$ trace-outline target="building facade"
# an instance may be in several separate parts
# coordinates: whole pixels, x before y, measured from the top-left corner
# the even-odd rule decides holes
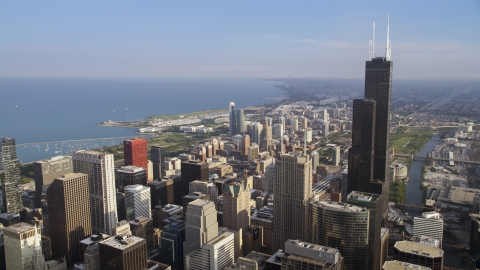
[[[115,180],[114,167],[114,158],[112,154],[93,151],[77,150],[72,152],[73,168],[74,173],[84,173],[88,175],[90,194],[90,204],[92,224],[92,233],[104,233],[112,236],[112,229],[118,221],[117,216]]]
[[[185,256],[185,269],[191,270],[202,269],[220,270],[233,264],[235,260],[235,247],[234,234],[233,232],[225,231],[197,249],[191,252]]]
[[[443,231],[444,223],[442,215],[443,214],[433,211],[427,212],[422,213],[422,217],[415,217],[413,225],[413,236],[416,237],[425,236],[437,239],[440,241],[440,249],[441,247],[441,243],[443,240]]]
[[[217,211],[213,202],[199,199],[189,203],[186,215],[185,237],[184,248],[184,255],[198,249],[203,245],[218,235]]]
[[[24,270],[32,270],[32,260],[34,256],[34,252],[37,244],[41,242],[41,237],[40,228],[24,222],[21,222],[7,227],[3,230],[4,234],[5,257],[6,267],[7,269]]]
[[[52,232],[50,235],[52,250],[52,258],[59,259],[66,258],[68,267],[73,267],[74,263],[84,261],[84,255],[79,242],[92,234],[90,210],[90,197],[88,175],[81,173],[70,173],[55,179],[49,187],[47,192],[47,196],[49,204],[49,221],[52,227]]]
[[[42,195],[46,193],[44,187],[51,184],[54,180],[56,178],[60,177],[65,174],[73,172],[72,159],[70,156],[58,156],[34,162],[33,167],[35,183],[35,206],[39,208],[42,207]]]
[[[125,200],[126,220],[129,221],[141,216],[151,218],[151,211],[150,192],[150,188],[142,185],[130,185],[125,187]]]
[[[223,194],[223,226],[233,230],[237,230],[242,228],[245,232],[250,224],[250,198],[251,196],[249,187],[247,181],[237,182],[227,184],[225,192]]]
[[[134,166],[122,166],[122,167],[115,169],[115,177],[116,187],[118,191],[123,192],[125,187],[129,185],[138,185],[136,184],[147,186],[147,171],[145,168]]]
[[[159,146],[151,146],[150,151],[150,158],[152,162],[153,168],[153,179],[156,180],[160,179],[164,176],[162,167],[164,162],[164,156],[163,147]]]
[[[229,136],[231,137],[237,134],[236,127],[236,118],[235,104],[234,102],[230,102],[229,105]]]
[[[147,253],[146,240],[141,238],[126,234],[124,234],[111,237],[99,243],[100,263],[100,269],[105,270],[147,270]]]
[[[130,165],[140,167],[148,170],[148,159],[147,140],[143,138],[136,138],[132,139],[123,141],[124,151],[124,163],[126,167]]]
[[[6,212],[19,215],[23,208],[22,197],[22,192],[20,172],[20,163],[16,156],[16,152],[15,139],[12,138],[2,137],[0,143],[0,167],[3,167],[5,177],[4,182],[2,186],[3,190],[3,204]]]
[[[307,204],[311,196],[312,188],[312,162],[309,155],[300,154],[281,154],[276,161],[275,168],[275,178],[273,186],[274,200],[274,204],[273,241],[272,245],[274,250],[282,249],[286,240],[291,239],[296,239],[305,240],[308,234],[307,213]]]
[[[326,246],[339,248],[344,259],[344,265],[345,269],[368,269],[368,252],[369,230],[369,211],[365,208],[345,203],[329,201],[312,201],[309,204],[308,210],[309,214],[308,222],[310,227],[309,229],[308,242]]]

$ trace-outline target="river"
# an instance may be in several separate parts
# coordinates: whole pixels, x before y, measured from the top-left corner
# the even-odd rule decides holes
[[[407,184],[407,189],[405,202],[408,204],[422,205],[422,191],[420,187],[422,180],[422,168],[425,164],[425,161],[422,159],[414,159],[412,163],[408,174],[409,180]],[[455,253],[454,250],[448,247],[444,247],[444,266],[454,267],[462,269],[462,264],[458,254]],[[427,152],[430,153],[440,141],[440,138],[438,134],[434,134],[430,140],[426,144],[421,151],[417,152],[417,156],[426,156]],[[409,207],[405,207],[405,209],[412,218],[414,217],[421,216],[422,213],[420,209],[416,208]]]
[[[422,191],[420,187],[422,180],[422,168],[426,162],[422,159],[414,159],[411,164],[411,166],[408,174],[409,180],[407,184],[407,187],[405,203],[407,204],[422,205]],[[440,141],[440,137],[435,133],[430,140],[426,144],[416,155],[424,157],[428,153],[432,152],[435,147]],[[405,208],[411,217],[421,216],[421,210],[417,208],[407,207]]]

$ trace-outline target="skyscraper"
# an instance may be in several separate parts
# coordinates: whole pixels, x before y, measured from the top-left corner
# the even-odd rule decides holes
[[[162,168],[164,161],[163,147],[159,146],[151,146],[150,151],[150,158],[153,164],[153,174],[154,180],[159,180],[164,176]]]
[[[344,203],[329,201],[316,201],[312,200],[309,204],[308,211],[309,233],[307,242],[338,248],[344,258],[344,265],[345,269],[370,269],[367,264],[369,229],[369,212],[366,208]]]
[[[5,228],[4,231],[5,259],[6,257],[6,268],[9,269],[21,270],[23,269],[28,270],[32,269],[32,260],[34,256],[35,247],[41,242],[40,228],[24,222],[21,222]]]
[[[161,235],[161,239],[159,261],[166,264],[171,266],[173,270],[184,270],[184,264],[183,243],[185,240],[185,226],[184,222],[173,222],[169,224],[164,226]]]
[[[275,165],[275,177],[273,191],[275,195],[274,200],[274,231],[272,247],[274,251],[282,249],[286,240],[293,239],[305,240],[308,232],[307,217],[307,203],[311,196],[312,186],[312,162],[310,156],[303,154],[301,155],[297,154],[290,153],[286,154],[280,154]]]
[[[387,28],[387,47],[385,57],[375,57],[373,40],[370,49],[371,60],[366,62],[365,79],[365,100],[354,100],[353,113],[352,142],[352,146],[349,151],[348,178],[348,194],[352,191],[368,192],[382,195],[381,211],[384,221],[382,226],[386,226],[389,185],[389,169],[391,161],[389,155],[390,107],[392,91],[392,79],[393,63],[390,59],[391,52],[390,50],[389,25]]]
[[[54,179],[63,175],[67,173],[73,173],[72,162],[72,158],[69,156],[58,156],[34,162],[33,167],[35,183],[35,207],[42,207],[41,199],[44,192],[44,186],[53,183]]]
[[[150,195],[150,188],[142,185],[132,185],[126,186],[124,190],[125,196],[125,204],[126,216],[127,222],[141,216],[151,218]]]
[[[244,113],[244,109],[238,109],[236,112],[236,133],[242,135],[246,134],[245,133]]]
[[[147,140],[143,138],[136,138],[132,139],[123,141],[124,151],[124,165],[126,166],[131,165],[143,168],[148,169],[148,159]],[[148,179],[148,174],[147,177]]]
[[[99,243],[100,257],[100,269],[105,270],[147,270],[147,249],[146,240],[138,237],[126,234],[122,234],[114,237],[111,237]]]
[[[292,133],[294,131],[298,131],[298,118],[293,118],[291,119],[290,120],[290,124]]]
[[[218,236],[218,231],[217,212],[213,202],[199,199],[189,203],[186,215],[185,237],[184,248],[184,254],[187,254],[194,250],[199,249],[203,245],[212,239]]]
[[[3,185],[3,204],[5,208],[7,213],[18,214],[22,211],[23,207],[22,200],[22,193],[20,173],[20,164],[17,158],[16,154],[15,139],[12,138],[2,137],[0,143],[0,162],[3,168],[5,177]]]
[[[223,226],[233,230],[237,230],[242,228],[245,232],[250,224],[250,198],[251,196],[249,187],[246,180],[242,182],[236,182],[231,184],[227,184],[226,188],[223,194]]]
[[[235,104],[234,102],[230,102],[229,105],[229,136],[231,137],[237,134],[236,127],[237,127],[236,120],[237,120],[236,117]]]
[[[332,165],[334,166],[338,166],[340,163],[340,146],[334,146],[332,149]]]
[[[251,142],[253,142],[259,145],[261,144],[262,136],[263,125],[260,123],[257,122],[252,124],[252,133]]]
[[[83,173],[88,174],[89,187],[90,191],[90,201],[92,224],[92,233],[104,233],[112,236],[112,229],[117,223],[116,195],[114,171],[114,158],[112,154],[93,151],[77,150],[72,152],[73,168],[74,173]]]
[[[55,179],[49,187],[47,193],[49,213],[49,221],[53,230],[50,236],[52,244],[52,257],[56,259],[61,259],[65,256],[68,267],[73,267],[74,263],[83,261],[84,255],[79,242],[92,234],[90,211],[90,197],[88,175],[83,173],[68,173],[61,177]]]

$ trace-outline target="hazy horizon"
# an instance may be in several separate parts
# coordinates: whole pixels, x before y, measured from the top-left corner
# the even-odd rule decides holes
[[[376,21],[376,56],[383,56],[386,42],[387,14],[390,14],[390,33],[395,79],[477,79],[480,68],[480,27],[480,2],[472,0],[459,3],[451,1],[403,1],[394,3],[381,1],[361,2],[349,0],[336,2],[313,2],[300,4],[281,1],[271,2],[219,2],[215,1],[193,2],[155,2],[133,3],[120,1],[115,3],[79,2],[33,2],[26,5],[19,2],[3,2],[0,6],[0,35],[2,39],[0,46],[0,77],[230,77],[269,78],[283,77],[322,78],[362,78],[368,54],[368,43],[372,35],[372,23]]]

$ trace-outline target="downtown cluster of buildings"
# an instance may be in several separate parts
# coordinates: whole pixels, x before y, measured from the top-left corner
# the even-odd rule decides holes
[[[14,139],[3,138],[0,144],[5,175],[3,187],[4,214],[0,214],[1,231],[0,268],[15,269],[220,269],[443,269],[443,252],[439,243],[443,229],[436,214],[432,213],[415,223],[414,231],[419,241],[398,241],[391,247],[393,255],[388,255],[389,243],[388,212],[391,151],[389,143],[389,121],[393,64],[388,57],[376,57],[366,63],[365,98],[353,100],[353,118],[351,122],[352,144],[348,152],[348,164],[342,178],[329,177],[319,162],[319,152],[307,153],[307,143],[314,135],[311,126],[320,123],[322,136],[327,136],[330,128],[328,111],[312,112],[313,124],[306,115],[289,114],[289,124],[281,107],[278,119],[267,118],[246,125],[244,110],[235,110],[235,104],[230,103],[230,137],[213,139],[195,147],[194,152],[167,159],[161,146],[151,146],[149,151],[146,139],[124,140],[124,166],[115,168],[113,154],[93,151],[77,150],[70,156],[56,157],[34,163],[36,191],[33,197],[33,207],[26,208],[20,180],[19,163],[16,157]],[[340,164],[340,148],[332,146],[332,165]]]

